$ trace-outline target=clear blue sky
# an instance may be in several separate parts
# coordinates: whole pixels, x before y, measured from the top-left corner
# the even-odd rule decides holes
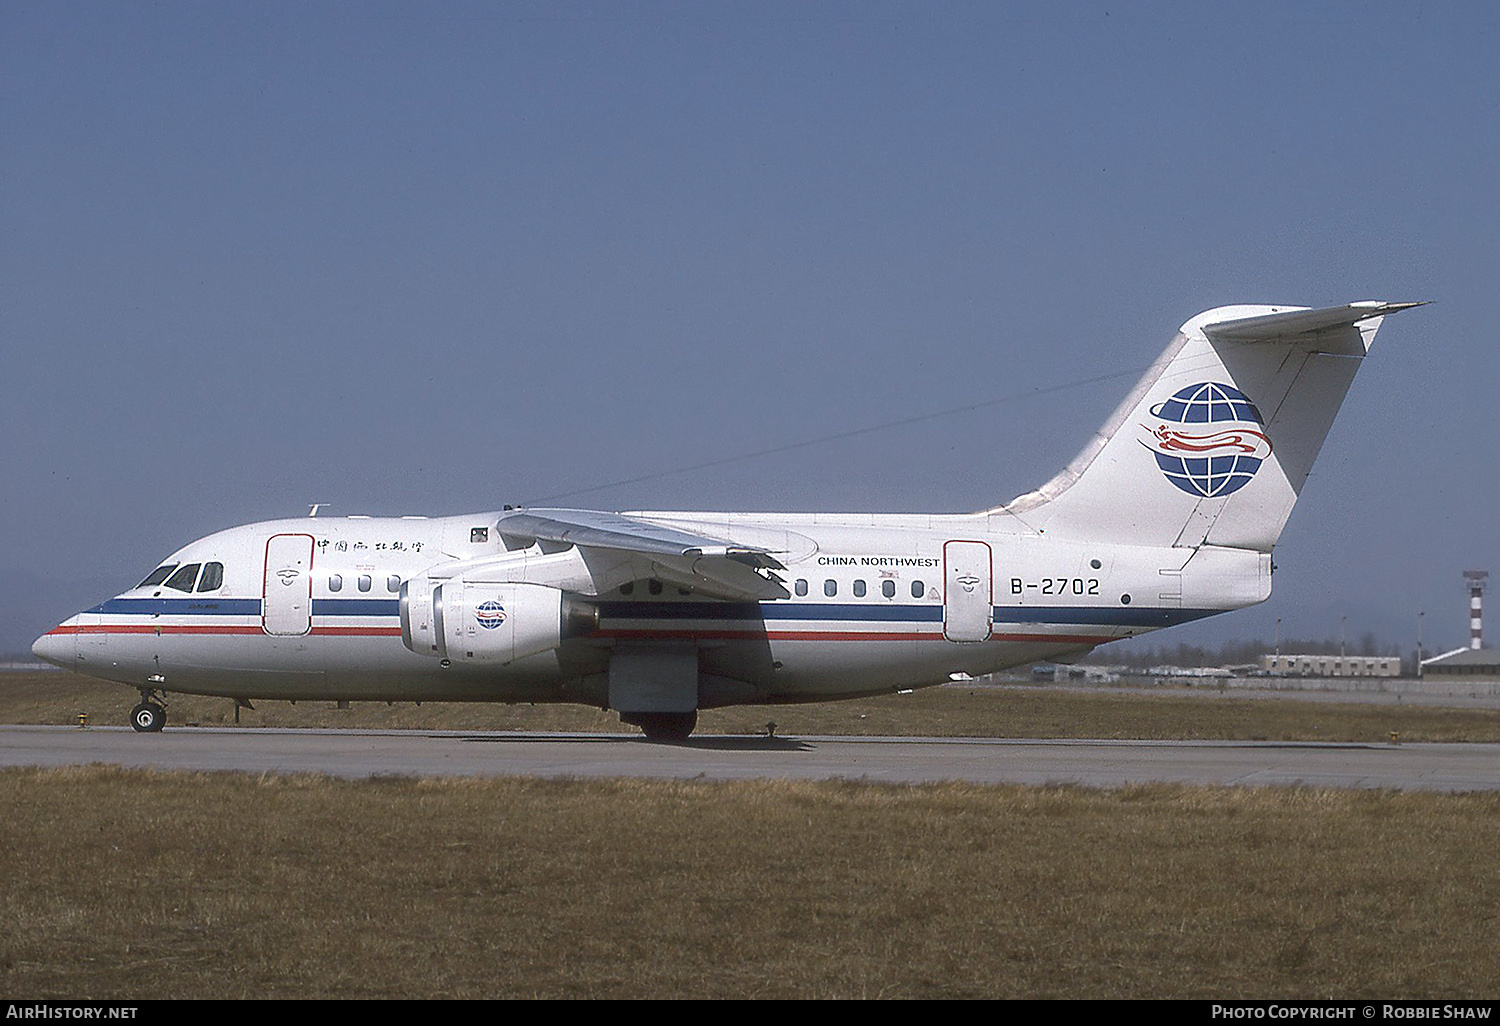
[[[1275,596],[1268,605],[1158,639],[1286,635],[1380,634],[1409,646],[1422,608],[1430,647],[1465,642],[1464,567],[1500,569],[1496,298],[1500,264],[1500,7],[1487,3],[332,3],[0,4],[0,527],[0,650],[19,650],[59,618],[133,583],[173,547],[219,528],[332,503],[329,513],[456,513],[490,508],[1146,365],[1191,314],[1232,301],[1327,305],[1362,299],[1438,301],[1386,323],[1282,542]],[[1000,503],[1052,476],[1130,386],[1122,378],[746,462],[571,497],[568,504],[607,508],[970,510]],[[1500,584],[1490,634],[1500,642]]]

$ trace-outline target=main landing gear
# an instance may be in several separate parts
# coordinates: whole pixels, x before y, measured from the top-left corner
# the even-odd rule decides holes
[[[140,690],[142,701],[132,710],[130,718],[132,727],[138,732],[158,732],[162,730],[166,721],[165,701],[161,693],[153,689],[144,688]]]
[[[691,734],[697,723],[697,710],[684,713],[621,713],[621,721],[641,727],[648,740],[676,742],[685,741]]]

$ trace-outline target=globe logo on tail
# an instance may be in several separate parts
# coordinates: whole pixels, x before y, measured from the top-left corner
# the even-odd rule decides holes
[[[1147,433],[1140,442],[1152,452],[1163,475],[1176,487],[1194,496],[1213,498],[1231,495],[1250,481],[1273,449],[1263,430],[1264,422],[1254,403],[1236,388],[1220,383],[1199,383],[1180,390],[1169,399],[1150,408],[1155,423],[1141,424]]]

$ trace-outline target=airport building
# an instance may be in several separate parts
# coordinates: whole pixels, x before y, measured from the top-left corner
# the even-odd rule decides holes
[[[1262,656],[1261,667],[1267,675],[1314,677],[1398,677],[1401,670],[1401,658],[1397,656],[1370,656],[1278,654]]]
[[[1461,648],[1450,652],[1424,660],[1420,663],[1420,673],[1423,678],[1436,677],[1460,677],[1490,679],[1500,679],[1500,650],[1477,648]]]
[[[1482,597],[1487,585],[1488,570],[1466,570],[1464,574],[1465,584],[1470,596],[1470,642],[1468,647],[1458,649],[1421,661],[1419,665],[1419,674],[1424,677],[1500,679],[1500,650],[1483,648]]]

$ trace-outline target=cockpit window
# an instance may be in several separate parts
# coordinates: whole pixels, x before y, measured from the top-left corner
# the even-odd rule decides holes
[[[201,564],[193,563],[183,565],[165,581],[165,586],[183,592],[191,592],[199,571]]]
[[[210,562],[204,565],[203,572],[196,589],[199,593],[217,590],[223,584],[223,564],[218,562]]]
[[[139,584],[138,587],[153,587],[159,585],[177,568],[178,564],[164,564],[151,573],[148,577]]]

